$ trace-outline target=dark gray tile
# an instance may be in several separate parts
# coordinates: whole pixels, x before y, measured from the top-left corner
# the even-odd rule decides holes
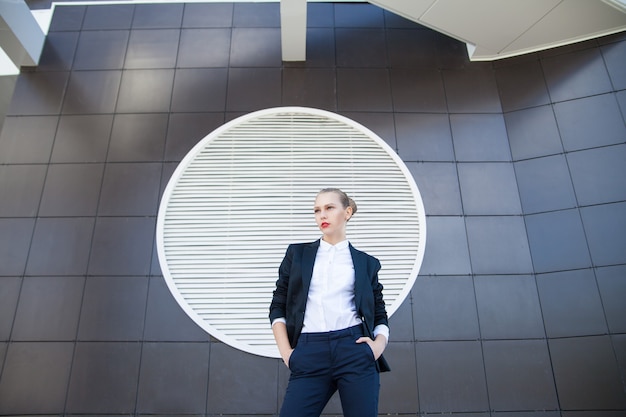
[[[176,113],[170,115],[165,147],[165,161],[180,161],[197,143],[224,123],[224,117],[223,113]]]
[[[276,386],[266,382],[276,380],[278,376],[278,370],[275,360],[267,358],[262,358],[239,351],[223,343],[216,343],[211,346],[209,381],[207,412],[212,413],[257,414],[271,414],[276,412],[277,396]],[[237,372],[232,371],[237,368]]]
[[[412,114],[396,113],[395,118],[398,152],[403,161],[455,161],[451,132],[450,127],[449,116],[444,114]]]
[[[54,141],[54,137],[58,121],[58,117],[54,116],[34,116],[30,117],[7,117],[4,121],[2,130],[0,133],[0,163],[22,164],[25,163],[47,163],[50,159],[51,152]]]
[[[533,60],[534,61],[513,65],[502,66],[496,69],[496,78],[502,104],[502,108],[505,112],[540,106],[550,103],[550,99],[539,61]]]
[[[22,279],[18,277],[0,277],[0,341],[8,341],[12,328],[17,304],[22,283]],[[0,354],[0,358],[4,358],[2,354]]]
[[[176,28],[181,27],[184,8],[185,4],[136,4],[132,24],[132,28],[137,29]]]
[[[176,64],[180,33],[179,29],[143,29],[141,30],[132,30],[130,34],[124,67],[132,69],[174,68]]]
[[[147,275],[150,270],[152,247],[155,224],[155,219],[150,217],[128,218],[123,217],[119,218],[97,218],[88,270],[90,275]]]
[[[88,277],[86,281],[78,332],[78,340],[87,341],[124,341],[141,340],[143,334],[148,288],[148,277]]]
[[[467,45],[463,42],[440,33],[435,33],[436,43],[438,68],[447,69],[463,69],[475,64],[470,62],[467,49]]]
[[[626,203],[607,204],[583,208],[581,210],[585,231],[592,259],[595,266],[613,265],[626,263],[626,235],[623,230],[626,230]]]
[[[487,341],[483,343],[490,407],[494,410],[549,410],[558,409],[558,402],[555,389],[547,343],[543,340],[516,340],[514,341]]]
[[[337,91],[338,109],[342,111],[392,111],[392,105],[390,80],[388,71],[384,69],[357,69],[337,69]]]
[[[135,6],[133,5],[91,5],[87,7],[85,15],[82,30],[97,30],[126,29],[130,29]]]
[[[87,6],[81,6],[59,5],[57,3],[50,23],[49,32],[62,31],[73,31],[81,29]]]
[[[626,265],[598,268],[595,271],[604,311],[608,324],[611,333],[626,333],[626,304],[622,301],[626,299]]]
[[[307,27],[324,27],[328,28],[334,26],[334,5],[331,3],[327,3],[307,2]]]
[[[567,154],[567,158],[577,198],[580,205],[589,205],[614,202],[626,200],[626,155],[626,144],[575,152]]]
[[[415,340],[412,306],[413,297],[411,297],[411,292],[408,295],[395,312],[387,311],[392,314],[389,317],[389,326],[393,331],[393,342],[411,342]]]
[[[228,81],[227,104],[226,109],[229,111],[240,111],[245,112],[258,110],[266,108],[280,106],[281,102],[281,68],[231,68],[228,73]]]
[[[544,274],[537,276],[537,282],[542,308],[546,330],[548,337],[564,337],[605,334],[607,330],[603,309],[594,274],[591,269]]]
[[[145,70],[132,70],[124,71],[121,81],[120,90],[116,111],[118,113],[136,113],[159,112],[168,112],[170,109],[170,104],[175,70],[166,69],[147,69]]]
[[[104,167],[100,164],[54,164],[49,165],[39,211],[39,216],[95,216],[97,208]]]
[[[626,119],[626,90],[615,93],[622,114],[625,119]]]
[[[17,308],[12,336],[12,340],[19,341],[75,341],[84,286],[84,277],[25,277],[23,283]]]
[[[414,28],[393,29],[389,29],[385,32],[387,52],[390,67],[395,68],[431,68],[433,69],[437,67],[436,50],[437,43],[435,33],[430,30],[426,30],[420,27],[412,27]]]
[[[58,114],[61,107],[63,96],[69,76],[69,72],[61,71],[46,71],[44,72],[22,72],[17,78],[12,100],[7,112],[8,115],[51,115]]]
[[[330,69],[286,68],[283,71],[283,88],[282,99],[283,105],[305,106],[329,110],[332,111],[336,110],[337,104],[335,94],[336,79],[334,71]]]
[[[122,71],[74,71],[72,74],[68,84],[67,91],[63,104],[63,114],[82,114],[113,113],[116,105]]]
[[[533,269],[528,242],[524,228],[523,218],[516,216],[486,216],[482,217],[466,217],[466,222],[473,274],[522,274],[531,273]]]
[[[513,165],[509,163],[459,163],[458,168],[461,193],[465,215],[514,215],[521,214],[521,205]]]
[[[98,215],[109,216],[152,216],[157,214],[161,167],[161,163],[121,163],[117,164],[108,164],[105,170],[98,210]]]
[[[522,205],[525,215],[539,212],[572,208],[576,207],[576,198],[570,176],[569,169],[564,155],[559,155],[516,162],[515,169]]]
[[[230,67],[280,67],[282,62],[282,57],[280,36],[280,29],[276,28],[234,28],[232,31],[232,36],[230,54]]]
[[[413,309],[416,340],[477,340],[480,335],[472,278],[468,276],[446,276],[426,277],[418,276],[414,292],[415,303]]]
[[[382,27],[384,24],[384,18],[383,9],[368,3],[349,4],[338,3],[334,4],[335,12],[335,27]]]
[[[399,112],[447,113],[445,93],[440,72],[436,70],[422,69],[391,69],[390,74],[394,111]]]
[[[454,148],[457,161],[511,161],[511,153],[504,120],[502,115],[488,114],[451,114],[450,119]]]
[[[335,30],[337,67],[341,67],[356,68],[387,67],[387,52],[385,42],[385,32],[381,29],[361,29],[355,28],[343,29],[339,28]]]
[[[38,218],[30,250],[26,273],[32,275],[80,275],[85,274],[89,256],[89,250],[93,232],[94,218]]]
[[[452,70],[445,70],[442,72],[447,98],[448,110],[452,113],[500,113],[502,112],[494,70],[487,66],[476,69]]]
[[[137,405],[137,412],[151,414],[157,413],[172,414],[194,414],[201,415],[205,412],[209,373],[209,355],[210,347],[209,343],[147,343],[143,345],[141,372],[139,383]]]
[[[613,90],[601,53],[596,47],[543,59],[542,64],[552,103],[605,93]]]
[[[417,373],[415,348],[413,343],[401,342],[394,342],[389,344],[385,350],[385,358],[387,359],[393,372],[380,374],[380,384],[379,405],[378,410],[379,414],[394,413],[403,413],[415,415],[419,410],[417,383]]]
[[[177,67],[182,68],[200,67],[204,68],[209,67],[227,67],[230,59],[231,39],[231,29],[225,28],[199,28],[197,29],[182,29],[180,36],[180,46],[179,46]]]
[[[521,160],[536,157],[558,154],[563,152],[563,148],[559,132],[553,110],[551,106],[545,106],[504,114],[512,155],[514,160]]]
[[[20,276],[24,274],[29,249],[35,222],[35,219],[20,219],[16,218],[8,219],[4,219],[0,218],[0,276]]]
[[[592,337],[570,338],[549,340],[549,345],[560,404],[562,409],[577,410],[595,410],[626,409],[626,398],[609,336]]]
[[[503,412],[492,412],[491,416],[494,417],[562,417],[561,411],[525,411]]]
[[[67,397],[66,412],[76,414],[126,414],[134,412],[136,399],[139,374],[141,345],[137,343],[129,343],[95,342],[91,343],[83,342],[76,345]]]
[[[465,275],[471,273],[471,266],[465,225],[462,217],[430,216],[427,219],[427,248],[420,271],[421,275]]]
[[[541,338],[545,336],[540,306],[535,278],[531,275],[515,275],[511,276],[476,276],[474,281],[482,339],[518,339]],[[525,406],[519,409],[527,409]]]
[[[384,10],[385,27],[390,28],[399,28],[412,29],[417,27],[424,28],[424,27],[415,22],[388,10]]]
[[[210,336],[196,324],[192,320],[184,311],[176,301],[162,277],[151,277],[149,290],[144,339],[148,341],[195,341],[200,342],[209,340]]]
[[[129,35],[129,31],[125,30],[109,30],[105,31],[85,31],[81,32],[75,57],[73,67],[76,70],[93,70],[122,69],[127,49]]]
[[[226,100],[228,69],[223,69],[199,68],[197,69],[177,69],[175,78],[171,110],[174,112],[194,112],[225,111]]]
[[[456,164],[450,163],[418,163],[408,162],[406,165],[413,176],[420,192],[425,208],[426,213],[431,216],[436,215],[461,215],[463,211],[462,209],[458,175]]]
[[[200,27],[232,27],[234,5],[233,3],[197,4],[189,3],[185,5],[183,19],[183,27],[187,28]]]
[[[37,215],[46,173],[46,165],[0,165],[0,195],[2,195],[0,202],[0,217],[33,217]]]
[[[619,371],[622,376],[626,374],[626,335],[621,334],[619,335],[614,335],[610,337],[612,341],[614,350],[616,355],[619,367]]]
[[[611,43],[602,47],[601,50],[614,90],[621,90],[626,89],[626,73],[624,70],[623,62],[626,62],[626,41],[619,42]]]
[[[74,163],[105,162],[107,153],[113,118],[113,115],[81,115],[79,116],[61,116],[59,122],[52,152],[51,163]]]
[[[114,119],[107,159],[108,162],[138,162],[161,161],[163,157],[168,120],[168,114],[131,114],[127,115],[116,115]]]
[[[526,224],[531,253],[536,272],[549,272],[590,267],[591,263],[584,230],[578,210],[573,209],[526,216]]]
[[[271,27],[275,28],[280,27],[280,5],[272,3],[234,3],[233,20],[233,27],[246,27],[250,28],[257,27]]]
[[[483,361],[480,342],[476,341],[448,341],[444,342],[423,342],[417,344],[417,355],[420,407],[422,412],[469,412],[485,411],[489,409]]]
[[[76,48],[79,36],[79,32],[48,32],[37,68],[38,71],[70,71],[75,57]]]
[[[306,52],[306,61],[303,63],[298,63],[298,65],[304,65],[307,67],[315,67],[334,68],[336,60],[335,47],[335,33],[333,29],[329,28],[312,28],[308,27],[306,37],[307,41]]]
[[[395,133],[394,118],[392,113],[380,112],[342,112],[343,115],[362,125],[366,128],[370,130],[381,139],[385,141],[387,145],[391,147],[394,152],[397,149]]]
[[[565,150],[573,151],[601,146],[623,143],[626,136],[626,128],[616,100],[612,93],[554,104],[554,109]]]
[[[623,417],[623,411],[599,411],[596,410],[592,411],[562,411],[559,417]]]
[[[73,350],[73,343],[12,343],[8,346],[5,364],[0,382],[0,413],[5,414],[63,414],[65,398]]]

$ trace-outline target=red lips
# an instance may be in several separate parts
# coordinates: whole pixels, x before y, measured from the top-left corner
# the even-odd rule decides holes
[[[322,222],[320,226],[321,228],[325,228],[329,226],[329,223],[325,222]]]

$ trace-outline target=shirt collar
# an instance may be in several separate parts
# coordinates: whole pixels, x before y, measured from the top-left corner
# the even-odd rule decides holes
[[[344,240],[334,245],[332,245],[322,239],[320,239],[320,248],[325,251],[328,251],[334,246],[336,250],[344,250],[348,247],[349,243],[349,240]]]

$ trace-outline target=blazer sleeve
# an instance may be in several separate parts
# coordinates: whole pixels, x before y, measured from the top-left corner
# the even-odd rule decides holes
[[[284,258],[279,267],[279,277],[276,283],[276,287],[273,293],[273,297],[269,309],[269,315],[270,323],[279,318],[287,318],[287,303],[289,284],[289,278],[293,256],[293,245],[289,245]]]

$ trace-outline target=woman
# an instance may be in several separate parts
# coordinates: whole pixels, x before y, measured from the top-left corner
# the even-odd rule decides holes
[[[378,412],[379,372],[390,370],[382,355],[389,337],[388,319],[382,294],[383,286],[378,282],[379,260],[354,248],[346,239],[346,224],[357,211],[356,204],[342,191],[333,187],[319,191],[314,204],[315,219],[323,237],[315,242],[289,245],[279,269],[279,276],[270,307],[270,319],[274,336],[281,356],[291,373],[280,416],[285,417],[319,417],[334,392],[338,389],[345,417],[376,417]]]

